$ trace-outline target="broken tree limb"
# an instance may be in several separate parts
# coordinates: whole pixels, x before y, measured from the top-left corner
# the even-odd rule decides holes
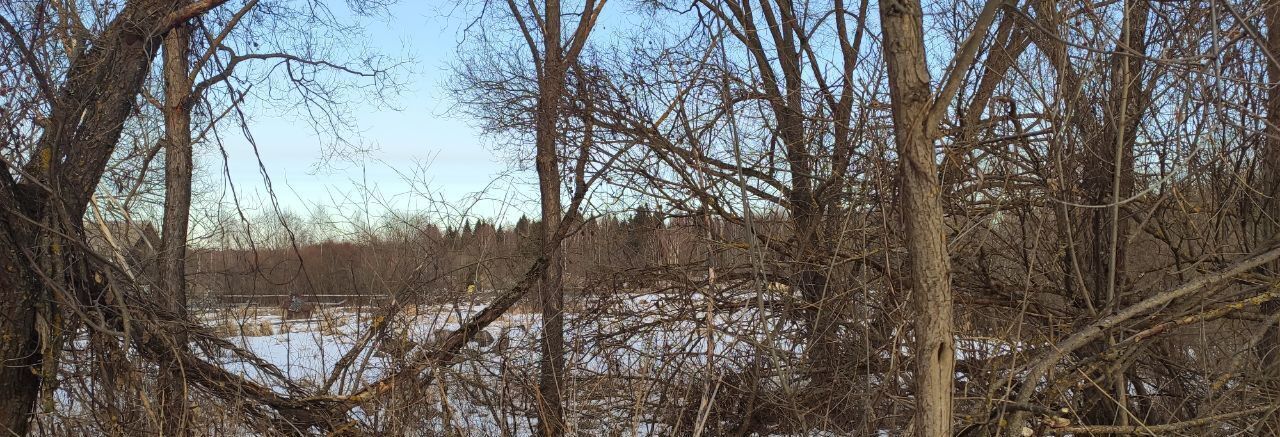
[[[1072,434],[1124,434],[1147,435],[1164,435],[1171,432],[1201,426],[1209,425],[1233,419],[1271,412],[1278,408],[1274,405],[1267,405],[1258,407],[1190,420],[1165,424],[1155,425],[1115,426],[1093,425],[1069,426],[1054,430],[1061,435]]]
[[[1016,399],[1020,403],[1027,403],[1033,396],[1038,383],[1051,368],[1068,355],[1102,336],[1109,330],[1137,316],[1158,308],[1175,300],[1195,294],[1205,288],[1236,277],[1264,264],[1280,258],[1280,242],[1272,242],[1265,248],[1215,273],[1204,275],[1168,291],[1157,294],[1090,324],[1048,350],[1046,354],[1022,369],[1027,369],[1027,375]],[[1020,429],[1026,420],[1026,414],[1017,411],[1010,422],[1010,429]]]

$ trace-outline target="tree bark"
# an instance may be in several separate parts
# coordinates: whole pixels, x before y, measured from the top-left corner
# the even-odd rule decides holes
[[[0,430],[7,434],[26,435],[29,420],[41,383],[38,370],[41,362],[40,343],[35,331],[35,323],[38,282],[24,256],[22,246],[31,243],[24,226],[14,223],[11,213],[5,213],[5,232],[0,233],[0,247],[3,252],[0,262],[0,298],[7,302],[4,309],[4,317],[0,318],[0,335],[5,340],[0,343],[0,357],[6,365],[0,366],[0,391],[4,399],[0,404]],[[6,205],[17,205],[16,199],[11,196],[12,192],[4,190],[5,197],[0,202]]]
[[[0,431],[25,436],[42,382],[40,366],[56,365],[57,348],[50,347],[53,338],[41,339],[37,329],[55,333],[60,327],[58,304],[77,304],[68,298],[87,298],[86,288],[96,285],[86,273],[82,218],[134,104],[169,25],[169,16],[187,2],[172,0],[139,0],[128,2],[92,43],[84,54],[73,59],[50,107],[49,119],[24,170],[27,175],[18,179],[5,168],[0,195],[0,223],[4,224],[0,237],[0,299],[8,303],[0,313],[0,361],[0,390],[5,398],[0,403]],[[216,1],[203,6],[210,8],[220,3]]]
[[[544,245],[553,237],[552,233],[558,228],[561,211],[559,160],[557,154],[558,123],[560,100],[564,90],[565,70],[562,62],[561,35],[561,13],[559,0],[546,0],[544,7],[543,63],[539,78],[539,94],[536,118],[536,169],[538,176],[541,202],[542,230],[541,238]],[[561,245],[557,243],[549,252],[549,267],[542,273],[539,289],[543,323],[539,387],[539,431],[541,435],[558,437],[564,435],[563,407],[561,396],[564,373],[563,292],[562,287],[563,265]]]
[[[181,319],[185,319],[187,312],[187,294],[185,276],[185,263],[192,184],[191,101],[192,83],[190,73],[189,51],[191,42],[191,26],[184,24],[173,29],[165,39],[163,49],[165,93],[164,109],[165,123],[165,202],[160,249],[160,269],[158,293],[161,301]],[[171,436],[186,435],[188,416],[183,370],[172,363],[163,363],[160,367],[164,434]],[[174,347],[181,352],[187,349],[186,335],[177,331],[173,336]]]
[[[922,9],[918,1],[883,1],[879,6],[884,39],[883,45],[888,71],[895,141],[899,157],[900,213],[905,223],[906,244],[910,260],[912,300],[915,311],[915,427],[917,435],[931,437],[952,435],[952,390],[954,375],[954,346],[952,334],[953,305],[950,289],[950,267],[943,224],[939,181],[929,117],[933,100],[923,41]]]

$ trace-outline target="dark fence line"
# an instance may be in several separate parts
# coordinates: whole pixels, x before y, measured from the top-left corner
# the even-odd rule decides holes
[[[386,301],[390,297],[386,295],[321,294],[302,294],[301,296],[304,301],[320,305],[330,306],[343,305],[347,306],[360,305],[377,305]],[[218,303],[224,305],[243,305],[276,306],[282,305],[287,299],[289,295],[285,294],[263,294],[259,295],[237,294],[224,294],[211,296]]]

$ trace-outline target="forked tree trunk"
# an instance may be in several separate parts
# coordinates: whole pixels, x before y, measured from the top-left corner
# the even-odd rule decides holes
[[[82,252],[83,215],[109,160],[168,27],[167,19],[188,2],[175,0],[129,0],[97,36],[84,54],[71,60],[63,83],[57,85],[48,120],[20,180],[5,168],[0,193],[0,224],[0,300],[7,303],[0,312],[0,357],[6,365],[0,367],[0,433],[11,435],[27,435],[37,396],[41,389],[40,366],[47,360],[56,360],[57,348],[42,348],[36,324],[55,332],[60,326],[57,304],[72,296],[83,298],[90,295],[86,288],[101,287],[101,278],[84,274],[89,270]],[[221,3],[215,0],[185,12],[196,15]],[[71,294],[55,293],[54,284]],[[37,321],[37,314],[44,314],[43,321]],[[54,265],[62,268],[48,271]]]
[[[906,243],[910,261],[912,303],[915,311],[915,427],[917,435],[925,437],[951,436],[954,345],[952,335],[953,308],[950,287],[950,267],[943,224],[940,192],[933,140],[930,136],[929,113],[933,100],[923,41],[922,11],[919,1],[882,1],[879,6],[884,39],[883,44],[888,70],[895,141],[899,157],[900,213],[905,224]]]

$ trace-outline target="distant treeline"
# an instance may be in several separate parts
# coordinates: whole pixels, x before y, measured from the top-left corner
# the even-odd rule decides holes
[[[344,239],[313,239],[305,223],[287,226],[294,238],[282,238],[281,229],[257,242],[238,236],[228,248],[202,249],[192,257],[195,296],[216,297],[226,295],[324,295],[381,296],[404,287],[411,280],[415,288],[448,293],[474,291],[484,292],[513,286],[536,255],[541,223],[523,216],[512,225],[505,226],[482,220],[464,220],[461,227],[424,222],[403,221],[381,225],[380,229]],[[572,290],[632,288],[626,277],[703,261],[712,253],[722,262],[733,262],[748,246],[743,229],[716,218],[665,215],[645,205],[627,213],[598,216],[583,221],[565,243],[565,287]],[[759,224],[774,221],[767,216],[759,218]],[[717,243],[710,245],[707,237],[714,234]]]

